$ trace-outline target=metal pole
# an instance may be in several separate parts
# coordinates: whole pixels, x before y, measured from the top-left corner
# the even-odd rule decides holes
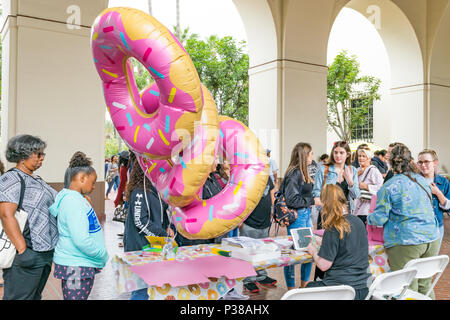
[[[180,39],[180,15],[179,0],[176,0],[176,18],[177,22],[176,20],[177,26],[176,26],[177,28],[177,38]]]
[[[152,10],[152,0],[148,0],[148,10],[150,15],[153,15]]]

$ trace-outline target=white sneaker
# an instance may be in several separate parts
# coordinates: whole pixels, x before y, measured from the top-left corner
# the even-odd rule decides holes
[[[238,292],[233,288],[228,292],[226,294],[223,298],[225,300],[248,300],[250,296],[241,294]]]

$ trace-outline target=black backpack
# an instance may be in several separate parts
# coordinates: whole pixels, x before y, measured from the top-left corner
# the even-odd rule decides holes
[[[292,224],[297,218],[297,210],[288,208],[284,194],[286,177],[285,177],[282,182],[279,190],[275,194],[275,199],[273,207],[273,219],[278,225],[283,227]]]

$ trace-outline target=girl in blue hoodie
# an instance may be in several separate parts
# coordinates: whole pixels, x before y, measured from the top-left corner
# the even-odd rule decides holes
[[[93,286],[95,276],[105,265],[108,259],[108,255],[105,245],[103,232],[94,210],[86,196],[94,190],[97,177],[96,171],[92,166],[92,162],[83,152],[76,152],[72,158],[66,172],[67,180],[71,182],[68,187],[61,190],[56,197],[55,202],[50,208],[51,213],[57,218],[57,222],[59,234],[59,239],[56,246],[53,260],[55,265],[54,272],[54,277],[62,280],[63,300],[87,300]]]

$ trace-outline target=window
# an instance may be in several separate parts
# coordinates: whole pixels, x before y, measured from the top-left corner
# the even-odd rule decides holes
[[[369,142],[373,142],[373,103],[368,108],[366,113],[365,120],[363,124],[352,129],[351,136],[351,142],[360,141]],[[361,108],[361,99],[355,99],[351,101],[351,107],[356,109]]]

